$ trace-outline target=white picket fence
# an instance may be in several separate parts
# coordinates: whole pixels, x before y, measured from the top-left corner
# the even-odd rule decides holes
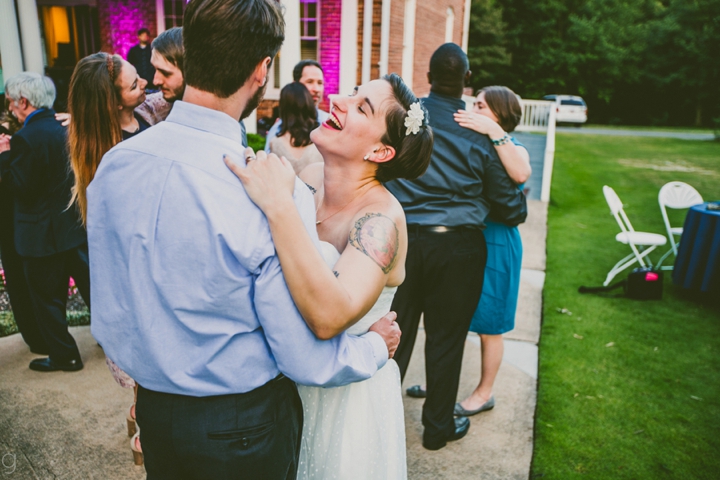
[[[522,115],[520,123],[516,129],[517,131],[534,132],[546,132],[546,143],[544,155],[544,160],[541,193],[541,201],[549,202],[554,159],[555,145],[556,115],[555,103],[550,101],[521,99]]]
[[[555,103],[550,101],[521,99],[522,115],[520,122],[516,128],[516,131],[523,132],[546,132],[546,143],[543,162],[543,172],[541,192],[541,200],[545,202],[549,202],[553,166],[554,161],[555,141],[556,114]],[[469,96],[463,96],[468,111],[471,111],[475,97]]]

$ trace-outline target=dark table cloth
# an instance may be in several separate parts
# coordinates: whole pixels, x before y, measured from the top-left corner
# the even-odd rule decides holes
[[[672,276],[674,284],[693,291],[720,293],[720,211],[708,209],[706,203],[691,207],[688,212],[685,221]]]

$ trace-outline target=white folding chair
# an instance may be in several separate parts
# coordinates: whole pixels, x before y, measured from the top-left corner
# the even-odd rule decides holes
[[[662,265],[662,263],[671,253],[677,256],[677,247],[679,243],[675,241],[674,237],[682,235],[683,227],[671,227],[666,209],[686,209],[699,204],[703,203],[703,199],[699,192],[687,183],[676,181],[665,184],[660,190],[658,196],[658,200],[671,247],[661,258],[657,265]],[[672,270],[673,266],[668,266],[660,267],[665,270]]]
[[[644,232],[636,232],[633,228],[623,209],[622,203],[613,189],[608,186],[604,186],[603,191],[604,195],[612,214],[620,227],[621,232],[616,235],[615,239],[619,242],[630,246],[632,252],[628,255],[616,263],[614,267],[609,272],[603,285],[607,286],[616,275],[625,269],[637,262],[643,267],[652,265],[646,257],[651,252],[658,246],[665,245],[666,239],[663,235]]]

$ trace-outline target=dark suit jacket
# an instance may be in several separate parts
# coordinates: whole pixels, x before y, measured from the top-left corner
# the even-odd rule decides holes
[[[54,118],[55,112],[48,108],[32,116],[20,130],[11,138],[11,151],[0,153],[0,171],[3,188],[10,191],[14,199],[14,220],[16,249],[20,255],[27,257],[42,257],[70,250],[87,242],[85,230],[81,224],[79,215],[75,207],[67,208],[74,179],[70,167],[66,141],[66,129]]]

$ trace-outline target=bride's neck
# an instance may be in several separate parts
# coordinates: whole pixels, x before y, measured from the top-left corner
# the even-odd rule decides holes
[[[130,109],[123,109],[119,111],[119,116],[121,129],[131,131],[135,123],[134,110]]]
[[[357,197],[362,190],[367,190],[380,183],[375,177],[375,171],[370,169],[364,164],[356,165],[352,165],[348,162],[343,164],[325,160],[324,171],[323,188],[324,192],[323,205],[326,207],[339,207],[345,205]]]

